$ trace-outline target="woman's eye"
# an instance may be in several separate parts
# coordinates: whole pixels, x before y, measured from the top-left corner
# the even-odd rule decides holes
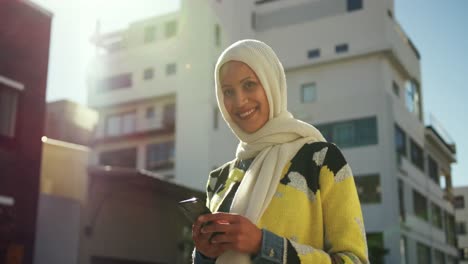
[[[247,82],[244,84],[244,86],[245,88],[250,89],[256,86],[256,83],[251,81]]]
[[[229,97],[233,96],[233,94],[234,94],[232,90],[228,89],[227,89],[223,91],[224,96]]]

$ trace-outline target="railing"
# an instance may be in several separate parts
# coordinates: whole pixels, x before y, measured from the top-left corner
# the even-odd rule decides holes
[[[431,113],[424,115],[426,116],[426,120],[425,122],[427,127],[431,127],[445,144],[451,149],[455,152],[456,152],[455,146],[455,142],[449,134],[444,127]]]

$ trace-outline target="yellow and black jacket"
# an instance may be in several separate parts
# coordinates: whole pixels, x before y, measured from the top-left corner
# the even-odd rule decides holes
[[[260,253],[252,258],[254,263],[368,263],[368,257],[365,232],[361,209],[355,185],[351,170],[341,152],[336,145],[324,142],[315,142],[303,146],[284,169],[280,182],[270,204],[257,225],[263,232],[262,248]],[[242,162],[231,161],[210,173],[207,185],[207,205],[213,212],[220,211],[229,211],[233,196],[247,168],[242,166]],[[204,260],[198,263],[211,263]]]

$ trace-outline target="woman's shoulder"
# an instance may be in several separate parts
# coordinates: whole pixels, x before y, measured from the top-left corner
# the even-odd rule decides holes
[[[222,175],[227,174],[234,164],[236,160],[232,160],[216,168],[209,173],[210,178],[217,178],[221,176]]]
[[[308,161],[313,160],[319,166],[325,165],[333,167],[341,167],[345,165],[346,161],[341,151],[337,145],[333,143],[329,142],[311,142],[303,145],[296,154],[293,158],[293,160],[300,161]]]

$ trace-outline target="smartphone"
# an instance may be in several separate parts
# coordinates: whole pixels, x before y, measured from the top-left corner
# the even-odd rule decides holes
[[[203,201],[195,197],[192,197],[192,198],[180,201],[178,204],[181,209],[183,213],[191,223],[194,223],[200,215],[206,214],[210,214],[211,212],[205,205]]]

